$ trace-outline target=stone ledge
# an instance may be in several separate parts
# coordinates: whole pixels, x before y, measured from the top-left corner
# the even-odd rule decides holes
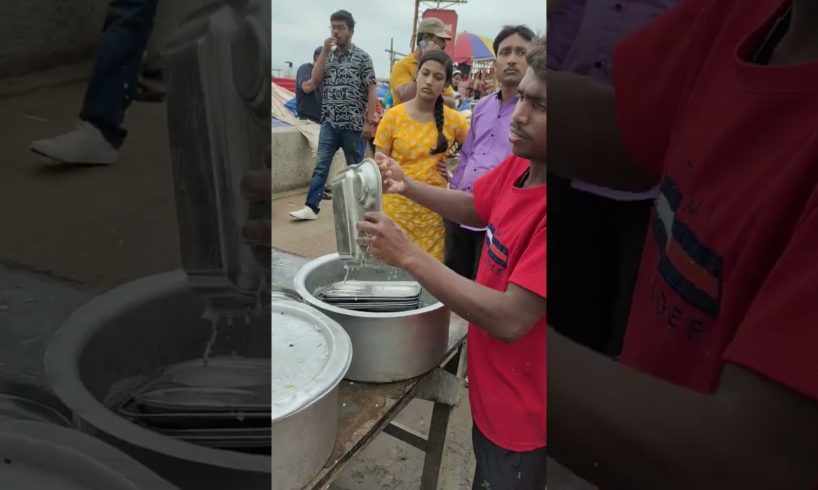
[[[312,153],[307,140],[296,127],[277,127],[272,129],[271,140],[272,172],[272,194],[279,197],[284,193],[301,190],[308,187],[315,165],[315,158]],[[340,149],[334,157],[330,173],[330,178],[335,175],[345,167],[345,159],[343,153]]]

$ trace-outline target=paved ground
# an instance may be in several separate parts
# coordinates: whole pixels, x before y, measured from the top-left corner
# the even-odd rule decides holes
[[[2,151],[0,170],[0,222],[5,230],[0,235],[0,260],[75,281],[92,290],[102,290],[141,276],[174,268],[179,264],[178,243],[164,104],[135,104],[128,115],[129,138],[122,150],[119,164],[104,168],[48,169],[40,163],[43,159],[32,154],[28,148],[30,140],[51,136],[73,129],[83,96],[84,84],[75,82],[0,99],[0,147]]]
[[[18,372],[41,378],[43,373],[41,360],[46,346],[57,325],[72,311],[92,297],[91,293],[82,289],[76,284],[6,267],[0,266],[0,370]]]
[[[272,208],[272,236],[274,246],[278,249],[306,257],[315,257],[334,252],[336,248],[332,201],[322,201],[320,214],[316,221],[293,222],[288,216],[289,212],[303,208],[306,197],[306,192],[296,191],[274,197]]]

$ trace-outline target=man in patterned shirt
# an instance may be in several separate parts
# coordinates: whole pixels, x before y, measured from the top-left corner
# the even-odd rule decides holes
[[[352,14],[344,10],[340,10],[331,15],[331,36],[324,41],[323,48],[316,62],[310,79],[302,83],[302,89],[309,93],[323,83],[323,96],[321,122],[316,163],[304,209],[289,213],[292,219],[299,221],[316,219],[333,156],[342,147],[348,165],[359,163],[363,159],[361,138],[369,139],[373,131],[372,125],[376,114],[376,77],[370,56],[351,42],[355,25]]]

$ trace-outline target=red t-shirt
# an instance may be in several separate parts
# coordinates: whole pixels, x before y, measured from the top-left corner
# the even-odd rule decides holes
[[[546,447],[546,320],[544,316],[524,337],[512,344],[504,343],[473,324],[468,327],[468,363],[471,410],[476,427],[494,444],[510,451],[523,452]],[[506,291],[508,284],[512,283],[545,298],[546,292],[546,185],[520,189],[516,185],[529,168],[529,161],[512,155],[490,172],[474,183],[474,205],[480,218],[489,225],[476,279],[477,283],[499,291]]]
[[[660,178],[660,193],[651,219],[621,361],[663,379],[706,393],[714,392],[725,362],[739,365],[818,401],[818,110],[818,62],[789,66],[761,66],[750,62],[774,22],[789,2],[778,0],[683,0],[676,8],[618,45],[614,59],[615,96],[620,129],[634,159]]]

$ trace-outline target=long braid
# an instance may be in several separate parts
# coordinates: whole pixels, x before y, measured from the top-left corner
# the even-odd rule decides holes
[[[437,98],[435,105],[434,112],[435,123],[438,131],[438,140],[436,146],[432,149],[431,154],[438,154],[448,151],[449,143],[444,134],[444,100],[442,95]]]

